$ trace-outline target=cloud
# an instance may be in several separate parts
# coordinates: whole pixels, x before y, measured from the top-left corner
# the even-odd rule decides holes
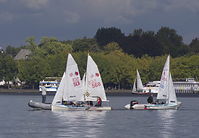
[[[81,4],[82,7],[79,9],[84,9],[84,11],[80,12],[80,16],[84,16],[82,14],[87,12],[88,13],[90,18],[96,18],[96,20],[98,20],[102,22],[106,25],[115,24],[131,24],[135,22],[138,18],[140,19],[144,17],[144,16],[148,17],[153,15],[157,17],[157,16],[161,17],[161,15],[164,16],[172,15],[177,16],[181,13],[186,12],[187,14],[198,13],[199,11],[199,0],[84,0]]]
[[[197,0],[171,0],[173,1],[168,1],[168,2],[165,6],[165,10],[168,11],[178,10],[180,9],[184,10],[188,10],[192,12],[199,12],[199,1]]]
[[[77,23],[78,22],[80,18],[79,14],[75,13],[76,12],[66,11],[65,9],[64,14],[64,20],[68,23],[72,23],[70,24]]]
[[[7,1],[8,0],[0,0],[0,3],[3,3]]]
[[[29,8],[34,9],[39,9],[44,7],[47,6],[47,5],[49,1],[50,0],[21,0],[22,3]]]
[[[122,23],[127,24],[132,23],[135,17],[145,14],[152,11],[157,8],[157,0],[115,0],[84,0],[84,5],[87,9],[84,10],[89,11],[88,14],[93,15],[91,16],[96,16],[97,18],[101,18],[106,24],[106,22],[111,23]]]
[[[0,23],[3,22],[8,22],[12,21],[15,17],[15,15],[11,13],[7,12],[4,12],[0,13]]]

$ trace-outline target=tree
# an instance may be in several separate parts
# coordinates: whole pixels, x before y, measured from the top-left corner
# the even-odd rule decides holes
[[[7,84],[9,88],[10,86],[9,81],[13,81],[17,74],[17,68],[15,62],[11,56],[4,54],[0,54],[0,80],[4,80]]]
[[[46,56],[47,55],[52,55],[50,54],[54,55],[58,54],[63,53],[67,54],[68,52],[72,52],[72,46],[70,44],[66,44],[58,41],[49,39],[47,42],[47,39],[43,40],[42,38],[41,42],[43,43],[40,44],[40,48],[42,49],[44,53],[42,53]]]
[[[34,89],[36,85],[37,87],[39,83],[39,81],[43,80],[47,75],[48,77],[49,71],[50,69],[48,64],[45,60],[45,59],[38,57],[32,57],[28,60],[24,60],[18,61],[18,69],[19,71],[18,76],[21,81],[25,81],[28,85],[32,86],[33,90]]]
[[[35,41],[35,37],[33,36],[28,38],[27,38],[25,42],[27,43],[26,47],[30,49],[31,49],[32,52],[34,52],[34,50],[38,48],[38,46]]]
[[[83,39],[79,39],[75,40],[72,42],[73,52],[86,51],[86,52],[90,51],[94,51],[95,52],[100,50],[97,44],[95,39],[89,39],[85,38]]]
[[[104,45],[104,50],[108,52],[111,52],[117,50],[121,50],[122,52],[122,50],[119,45],[119,44],[115,42],[110,42],[112,43],[108,43],[105,47]]]
[[[190,46],[191,52],[195,53],[199,53],[199,39],[198,38],[194,38],[196,39],[193,39],[189,46]]]
[[[46,64],[47,62],[49,66],[49,70],[47,71],[49,76],[56,77],[60,77],[62,76],[64,72],[66,67],[67,55],[68,54],[62,53],[54,55],[49,55],[45,58]]]
[[[96,38],[97,42],[100,46],[104,46],[109,43],[112,42],[116,42],[118,43],[123,39],[124,35],[121,31],[120,29],[113,27],[109,27],[111,28],[102,28],[98,29],[95,35],[95,40]]]
[[[7,54],[13,57],[15,57],[20,50],[20,48],[16,48],[9,45],[10,46],[7,46],[5,51],[6,53]]]
[[[134,30],[133,34],[131,34],[123,39],[121,43],[121,46],[126,53],[135,55],[137,57],[141,57],[146,54],[150,56],[158,56],[162,55],[163,51],[163,47],[162,46],[157,39],[154,32],[150,31],[146,32],[142,31],[142,29],[137,29],[139,30]]]
[[[159,42],[163,47],[163,53],[165,54],[169,54],[173,56],[174,57],[180,56],[185,54],[189,51],[186,51],[186,46],[184,45],[182,40],[183,40],[182,36],[178,35],[174,29],[171,29],[167,27],[161,27],[159,31],[158,31],[156,35],[157,39]]]

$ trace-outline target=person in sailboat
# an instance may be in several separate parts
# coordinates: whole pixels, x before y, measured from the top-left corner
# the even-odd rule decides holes
[[[86,104],[90,106],[93,106],[93,101],[86,101]]]
[[[147,100],[148,103],[152,104],[153,102],[153,97],[151,93]]]
[[[43,83],[41,87],[42,95],[42,103],[45,103],[46,101],[46,88]]]
[[[100,97],[97,97],[97,102],[95,106],[97,107],[101,107],[102,103],[102,101]]]

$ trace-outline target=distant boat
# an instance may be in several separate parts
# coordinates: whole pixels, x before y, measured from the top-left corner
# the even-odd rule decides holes
[[[53,93],[57,91],[59,84],[59,82],[60,78],[58,77],[46,77],[45,80],[40,81],[39,84],[39,91],[41,92],[42,91],[41,86],[44,86],[45,87],[47,92],[52,92]]]
[[[177,101],[176,95],[173,84],[172,78],[170,72],[170,55],[169,57],[168,55],[167,60],[164,66],[161,78],[161,80],[158,95],[157,93],[157,97],[158,103],[146,104],[137,104],[139,103],[132,104],[132,103],[125,106],[125,108],[130,109],[152,109],[156,110],[169,109],[178,109],[180,107],[181,103],[182,102]]]
[[[143,91],[143,87],[144,89],[140,75],[137,69],[136,71],[136,78],[133,85],[132,93],[136,93],[136,94],[144,92]]]
[[[143,86],[143,84],[138,70],[136,70],[136,78],[133,85],[132,93],[134,94],[138,94],[142,95],[143,94],[156,93],[158,92],[159,86],[150,82],[151,83],[147,83],[146,86]]]

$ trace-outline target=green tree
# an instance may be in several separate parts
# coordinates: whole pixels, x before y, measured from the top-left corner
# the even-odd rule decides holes
[[[38,48],[38,46],[35,41],[35,37],[33,36],[31,37],[30,37],[25,40],[26,44],[27,49],[28,47],[33,53],[34,51],[34,50]]]
[[[124,51],[129,54],[131,54],[137,57],[141,57],[146,54],[150,56],[158,56],[162,55],[163,51],[163,47],[162,46],[157,39],[154,32],[150,31],[146,32],[142,31],[142,29],[137,29],[139,30],[134,30],[134,32],[128,36],[124,38],[121,42],[121,46]]]
[[[196,39],[193,39],[189,46],[190,46],[191,52],[195,53],[199,53],[199,39],[198,38],[194,38]]]
[[[79,39],[75,40],[72,42],[73,52],[78,52],[83,51],[90,52],[88,51],[92,52],[90,51],[96,52],[100,50],[98,45],[97,44],[95,39],[91,39],[85,38],[83,39]]]
[[[13,57],[15,57],[20,50],[20,48],[13,47],[9,45],[10,46],[7,46],[5,51],[6,53],[7,54]]]
[[[95,35],[95,40],[96,38],[97,42],[100,46],[104,46],[109,43],[112,42],[118,42],[118,43],[123,39],[124,35],[121,31],[120,29],[113,27],[109,27],[111,28],[102,28],[98,29]]]
[[[163,47],[163,53],[165,54],[169,54],[173,56],[174,57],[180,56],[185,54],[189,52],[186,50],[188,50],[186,45],[184,45],[182,40],[183,40],[182,36],[178,35],[176,31],[173,29],[171,29],[167,27],[161,27],[159,31],[157,32],[156,36],[159,42]]]
[[[32,57],[28,60],[24,60],[18,61],[18,69],[19,71],[18,76],[20,80],[26,82],[26,84],[32,86],[33,90],[34,89],[36,85],[38,88],[39,81],[43,79],[47,76],[48,76],[48,73],[50,69],[48,64],[45,60],[45,59],[38,57]]]
[[[110,52],[117,50],[122,50],[119,45],[119,44],[115,42],[110,42],[112,43],[108,43],[104,48],[105,51]]]
[[[72,52],[72,46],[70,44],[66,44],[58,41],[46,41],[45,42],[46,43],[42,43],[40,46],[44,53],[43,54],[45,55],[49,55],[53,54],[54,55],[58,54],[63,53],[67,54],[68,52]],[[44,42],[42,39],[41,42]]]
[[[8,87],[10,87],[9,81],[13,81],[16,77],[17,73],[17,68],[15,62],[11,56],[4,54],[0,54],[0,80],[4,80],[6,82]]]

